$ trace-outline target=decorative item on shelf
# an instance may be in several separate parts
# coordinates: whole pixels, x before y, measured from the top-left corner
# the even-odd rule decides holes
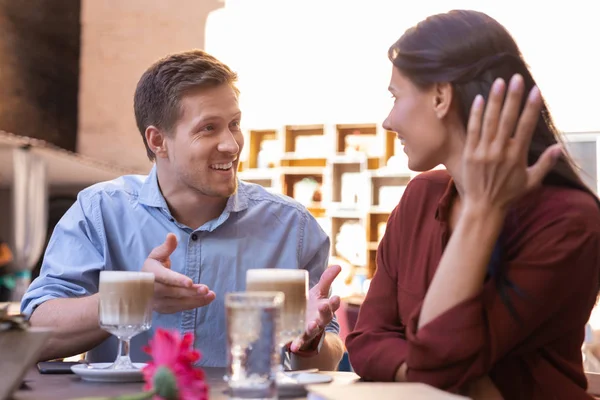
[[[308,158],[313,158],[326,157],[326,150],[329,146],[328,147],[326,140],[328,138],[323,135],[303,135],[295,137],[295,154],[301,157]]]
[[[389,158],[385,167],[387,170],[397,172],[409,172],[410,170],[408,166],[408,159],[405,153],[401,152],[394,155]]]
[[[359,205],[361,189],[365,190],[362,184],[364,175],[359,172],[348,172],[341,174],[341,204],[346,208],[355,208]]]
[[[321,185],[317,183],[317,186],[313,194],[312,198],[312,202],[317,203],[323,202],[322,201],[322,185]]]
[[[340,227],[335,239],[335,250],[337,255],[347,260],[353,265],[362,267],[366,265],[366,247],[367,247],[365,231],[361,223],[356,221],[345,221]]]
[[[351,134],[346,136],[345,139],[345,153],[348,154],[352,154],[357,153],[361,151],[360,142],[360,131],[358,130],[354,130]]]
[[[344,152],[348,155],[354,154],[358,153],[363,154],[370,156],[374,154],[377,147],[377,136],[370,134],[363,134],[359,129],[355,129],[351,134],[346,135],[344,139],[345,145]]]
[[[314,202],[315,193],[320,190],[320,185],[314,178],[307,177],[295,183],[293,190],[294,198],[299,202],[304,205],[309,205]]]
[[[276,166],[279,159],[280,158],[279,145],[277,140],[263,140],[260,145],[260,150],[257,156],[257,168],[263,169],[272,168]]]
[[[387,224],[386,222],[381,222],[377,224],[377,234],[378,242],[380,242],[383,237],[384,236]]]
[[[383,186],[379,188],[379,207],[385,208],[391,210],[398,204],[407,186]]]
[[[105,397],[83,398],[78,400],[142,400],[146,399],[161,400],[208,400],[208,388],[203,370],[194,365],[202,356],[197,350],[193,349],[193,334],[187,333],[182,336],[175,330],[157,329],[148,346],[143,349],[153,358],[143,369],[145,383],[144,392],[114,397]]]

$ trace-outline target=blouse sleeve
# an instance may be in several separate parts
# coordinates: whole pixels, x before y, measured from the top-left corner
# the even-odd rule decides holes
[[[377,253],[377,269],[361,308],[354,331],[348,335],[346,341],[351,363],[354,369],[363,379],[379,381],[393,381],[397,370],[406,360],[407,350],[407,344],[405,336],[405,327],[399,316],[397,301],[397,291],[395,275],[388,267],[386,248],[391,244],[396,243],[398,208],[390,216],[384,236],[381,241]]]
[[[506,266],[508,278],[523,296],[508,288],[507,294],[520,320],[515,319],[501,299],[493,279],[486,283],[479,294],[455,306],[417,330],[421,306],[414,311],[407,321],[407,376],[410,381],[422,382],[450,391],[456,390],[469,381],[487,374],[495,363],[528,339],[540,341],[538,347],[543,346],[542,340],[551,341],[576,324],[581,324],[582,330],[585,319],[594,303],[598,290],[600,258],[600,225],[597,218],[592,217],[593,223],[579,223],[566,216],[541,224],[528,237],[525,245],[518,249]],[[569,316],[572,320],[552,321],[554,315],[564,309],[573,311]]]

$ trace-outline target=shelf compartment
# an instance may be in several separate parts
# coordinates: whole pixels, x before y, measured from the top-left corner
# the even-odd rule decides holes
[[[245,163],[244,167],[249,169],[258,168],[259,166],[259,154],[261,150],[261,147],[264,141],[274,141],[278,139],[278,134],[277,130],[271,129],[267,129],[263,130],[252,130],[248,131],[248,147],[249,145],[247,164]],[[269,167],[276,167],[275,163]]]

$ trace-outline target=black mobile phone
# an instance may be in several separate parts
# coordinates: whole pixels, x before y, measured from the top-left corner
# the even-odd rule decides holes
[[[37,365],[38,371],[42,374],[69,374],[73,373],[70,366],[81,364],[78,362],[50,361],[46,361],[44,362],[38,362]]]

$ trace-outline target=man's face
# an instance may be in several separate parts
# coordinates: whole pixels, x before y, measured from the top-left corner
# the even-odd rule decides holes
[[[182,184],[204,195],[214,197],[228,197],[235,193],[237,186],[236,177],[240,154],[244,144],[244,140],[240,127],[241,114],[236,93],[230,85],[224,84],[215,87],[201,88],[192,91],[183,96],[180,102],[181,113],[171,135],[166,138],[170,179],[175,179],[178,184]]]

